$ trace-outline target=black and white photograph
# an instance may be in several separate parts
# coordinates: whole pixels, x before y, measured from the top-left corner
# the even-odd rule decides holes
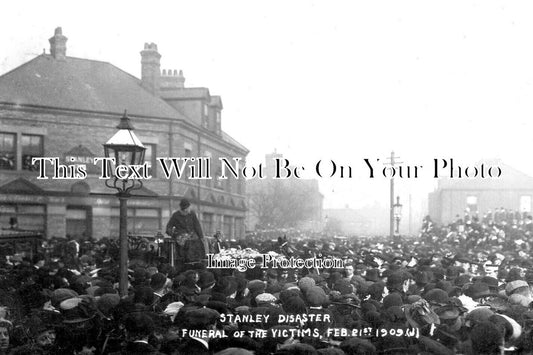
[[[533,3],[526,1],[354,1],[297,0],[101,1],[24,0],[4,3],[0,30],[0,355],[141,355],[262,355],[443,354],[450,355],[533,354],[533,164],[530,155],[533,127]]]

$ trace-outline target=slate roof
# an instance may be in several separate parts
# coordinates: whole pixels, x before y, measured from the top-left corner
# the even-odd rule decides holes
[[[163,100],[153,95],[141,86],[140,80],[109,63],[99,61],[69,57],[63,61],[54,59],[51,55],[42,54],[0,77],[0,102],[11,103],[23,105],[34,105],[58,108],[99,112],[106,112],[122,114],[126,108],[129,114],[148,117],[177,118],[185,119],[181,114]]]
[[[226,133],[223,130],[222,133],[222,139],[227,142],[239,148],[240,149],[245,151],[248,152],[248,149],[234,139]]]
[[[72,57],[68,57],[64,60],[58,60],[48,54],[42,54],[5,74],[0,76],[0,103],[6,103],[20,105],[29,105],[94,112],[114,113],[122,115],[126,108],[130,116],[155,117],[170,119],[180,119],[197,126],[194,122],[166,102],[164,98],[180,98],[184,99],[199,98],[210,99],[209,89],[205,88],[187,88],[161,92],[163,98],[156,96],[141,86],[141,80],[130,74],[107,62]],[[243,150],[248,151],[245,147],[222,131],[222,140]]]
[[[451,179],[447,178],[439,179],[438,190],[529,190],[533,189],[533,177],[526,174],[504,163],[497,159],[493,160],[484,160],[485,170],[486,172],[490,166],[500,167],[502,173],[499,178],[491,178],[489,177],[481,178],[479,174],[477,178],[457,178]],[[442,175],[443,175],[450,170],[442,169]],[[473,165],[480,167],[481,161]],[[456,166],[455,173],[457,177],[458,171]],[[496,169],[492,171],[496,173]],[[470,171],[474,172],[471,168]]]
[[[162,87],[160,91],[163,98],[168,99],[209,99],[210,97],[209,89],[200,87],[196,88],[166,88]]]

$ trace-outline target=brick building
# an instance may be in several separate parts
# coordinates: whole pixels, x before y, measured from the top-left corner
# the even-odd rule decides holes
[[[43,54],[0,76],[0,228],[9,227],[9,219],[17,217],[19,229],[43,230],[48,237],[72,235],[76,237],[89,236],[96,238],[118,235],[119,219],[118,199],[114,195],[116,191],[105,187],[105,181],[99,178],[100,166],[94,164],[94,157],[104,157],[103,144],[117,131],[116,127],[123,112],[127,110],[137,136],[147,148],[145,159],[150,166],[151,180],[145,180],[143,189],[135,192],[128,202],[128,230],[135,234],[153,234],[164,229],[171,213],[178,208],[179,199],[186,197],[190,199],[208,236],[220,229],[227,236],[238,237],[244,235],[244,219],[246,211],[245,186],[243,179],[211,180],[191,180],[183,178],[164,178],[156,157],[210,157],[214,177],[219,157],[246,157],[249,151],[221,129],[222,100],[219,96],[211,95],[207,88],[186,88],[182,71],[160,69],[160,55],[155,44],[146,44],[141,52],[141,80],[107,62],[70,57],[66,55],[67,40],[59,27],[50,41],[50,54]],[[86,164],[88,177],[78,180],[54,179],[37,179],[39,168],[31,163],[31,157],[58,157],[61,164]]]
[[[498,178],[444,179],[439,179],[437,189],[428,195],[428,213],[435,222],[447,224],[456,220],[456,216],[462,217],[466,211],[473,215],[477,214],[480,218],[489,212],[493,214],[497,208],[522,213],[531,213],[533,205],[533,178],[513,168],[498,161],[491,165],[502,167],[502,176]]]

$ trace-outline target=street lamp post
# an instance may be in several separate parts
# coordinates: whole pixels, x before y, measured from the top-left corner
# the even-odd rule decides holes
[[[136,136],[133,131],[134,129],[125,110],[117,128],[118,132],[104,144],[104,151],[106,158],[113,158],[107,165],[109,169],[112,173],[113,177],[105,182],[106,186],[117,190],[117,194],[120,204],[119,241],[120,255],[119,274],[120,272],[119,285],[119,291],[121,296],[127,296],[128,292],[128,251],[129,247],[127,233],[127,201],[130,196],[130,191],[142,188],[142,180],[132,179],[130,174],[122,174],[118,176],[114,168],[120,165],[124,166],[141,165],[144,161],[145,148],[141,142]]]
[[[398,236],[399,236],[399,226],[402,215],[402,209],[403,205],[400,202],[400,198],[398,195],[397,198],[396,202],[393,206],[394,213],[394,217],[396,222],[396,226],[395,235]]]

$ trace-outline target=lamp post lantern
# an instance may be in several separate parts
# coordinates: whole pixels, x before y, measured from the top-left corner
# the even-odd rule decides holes
[[[395,235],[398,236],[399,236],[399,225],[402,215],[402,209],[403,205],[400,202],[400,198],[401,197],[397,196],[396,202],[393,206],[394,212],[394,217],[396,222],[396,226]]]
[[[125,111],[117,128],[118,132],[103,145],[106,158],[114,158],[107,165],[114,177],[105,181],[106,186],[117,190],[117,194],[120,204],[119,240],[120,256],[119,271],[120,275],[119,282],[119,292],[122,297],[127,296],[128,290],[128,247],[127,224],[127,201],[130,196],[130,191],[142,188],[142,180],[130,179],[128,175],[122,175],[118,177],[114,168],[119,165],[127,166],[136,165],[141,165],[144,161],[145,148],[141,142],[136,136],[133,131],[134,130],[126,111]]]

